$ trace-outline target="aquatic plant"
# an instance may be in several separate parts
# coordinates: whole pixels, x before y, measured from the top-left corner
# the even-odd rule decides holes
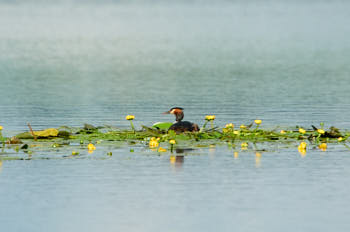
[[[323,143],[319,145],[319,147],[322,151],[326,151],[327,149],[327,144],[325,143]]]
[[[214,126],[213,121],[215,120],[216,116],[214,115],[206,115],[205,118],[205,122],[201,130],[202,131],[204,130],[208,122],[211,122],[211,127],[213,130]]]
[[[134,132],[135,132],[135,128],[132,121],[136,118],[135,117],[134,115],[127,115],[126,118],[126,120],[130,121],[131,127]]]
[[[306,130],[302,128],[299,128],[299,132],[302,134],[305,134],[306,132]]]
[[[89,143],[87,147],[88,150],[91,151],[96,150],[96,148],[93,144]]]
[[[187,149],[194,149],[202,147],[215,148],[215,145],[226,145],[235,151],[234,157],[238,157],[237,149],[243,152],[251,150],[260,154],[256,156],[259,160],[261,156],[261,152],[256,145],[268,142],[270,146],[274,143],[281,144],[288,146],[296,146],[298,151],[302,157],[305,157],[308,147],[318,148],[323,151],[327,151],[328,145],[334,143],[343,144],[346,148],[350,150],[350,148],[346,143],[350,135],[349,131],[341,131],[333,126],[325,130],[323,123],[319,129],[312,125],[310,129],[305,129],[301,127],[287,128],[282,129],[278,128],[272,129],[258,128],[262,124],[261,120],[255,120],[247,126],[243,125],[236,129],[233,123],[228,123],[222,128],[212,126],[210,129],[204,129],[207,122],[214,122],[215,116],[211,115],[210,117],[206,117],[204,127],[198,132],[187,132],[178,134],[171,130],[160,129],[165,128],[172,123],[168,123],[163,127],[163,123],[157,123],[162,128],[143,126],[138,131],[133,127],[124,130],[109,126],[97,127],[86,124],[82,128],[65,126],[38,131],[30,131],[19,134],[11,138],[4,138],[0,132],[0,138],[7,144],[8,148],[13,148],[16,152],[23,151],[28,155],[27,159],[32,159],[32,153],[42,147],[50,148],[55,150],[66,149],[71,144],[80,144],[80,149],[69,150],[72,158],[74,156],[79,157],[87,151],[91,154],[96,148],[96,144],[104,145],[112,143],[122,143],[129,145],[139,144],[155,152],[162,153],[170,151],[170,153],[184,151]],[[127,120],[132,121],[135,117],[126,117]],[[257,128],[251,128],[255,122]],[[134,152],[134,148],[130,148],[130,152]]]
[[[175,143],[176,145],[176,141],[174,139],[170,139],[172,140],[169,140],[169,144],[171,145],[171,153],[173,151],[174,145]]]

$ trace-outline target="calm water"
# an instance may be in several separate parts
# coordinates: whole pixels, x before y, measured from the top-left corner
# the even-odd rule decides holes
[[[27,130],[26,123],[30,122],[35,129],[65,125],[79,126],[85,123],[126,127],[125,114],[136,115],[135,126],[148,125],[158,121],[173,121],[171,117],[160,114],[173,106],[185,107],[185,118],[201,124],[206,114],[216,114],[218,126],[230,122],[241,124],[260,118],[266,128],[301,125],[305,127],[322,122],[345,129],[350,129],[350,42],[350,4],[345,2],[269,3],[220,2],[216,4],[204,3],[183,4],[119,3],[111,2],[97,5],[67,2],[58,4],[11,4],[0,2],[0,123],[4,128],[4,135],[10,135]],[[274,147],[257,161],[253,152],[240,152],[238,158],[234,158],[232,150],[223,147],[197,149],[186,154],[183,163],[173,164],[169,163],[169,154],[159,156],[140,145],[135,146],[132,154],[124,145],[102,145],[91,155],[83,153],[77,158],[66,157],[73,149],[41,150],[33,154],[33,160],[3,161],[0,170],[0,223],[4,231],[268,231],[350,231],[349,177],[350,151],[340,145],[330,145],[327,153],[311,149],[304,158],[293,148]],[[114,152],[111,158],[106,157],[107,150]],[[275,145],[258,145],[269,148]],[[7,155],[14,152],[6,149]]]

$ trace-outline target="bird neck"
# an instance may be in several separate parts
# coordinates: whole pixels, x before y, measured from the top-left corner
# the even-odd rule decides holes
[[[184,117],[184,116],[183,112],[180,112],[175,114],[176,120],[178,122],[180,122]]]

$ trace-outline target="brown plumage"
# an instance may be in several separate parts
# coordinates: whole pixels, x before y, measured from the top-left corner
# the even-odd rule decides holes
[[[199,128],[197,124],[189,122],[190,121],[182,121],[182,120],[184,117],[183,108],[179,107],[174,107],[169,110],[169,111],[163,113],[166,114],[174,114],[176,119],[176,121],[169,129],[169,130],[173,130],[177,133],[188,132],[194,132],[199,131]]]

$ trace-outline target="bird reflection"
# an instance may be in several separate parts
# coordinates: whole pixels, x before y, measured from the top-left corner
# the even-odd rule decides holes
[[[184,162],[184,156],[177,156],[173,155],[171,156],[170,157],[170,163],[173,164],[182,166],[182,165]]]

